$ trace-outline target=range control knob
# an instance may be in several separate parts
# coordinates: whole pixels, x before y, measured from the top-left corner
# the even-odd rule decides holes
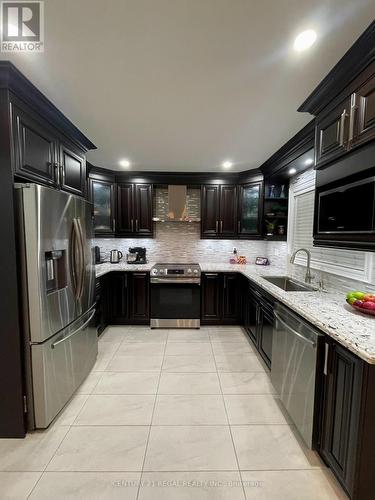
[[[152,275],[153,273],[154,275],[158,273],[158,270],[157,269],[153,269],[152,271]]]
[[[187,271],[188,274],[191,274],[192,272],[193,271],[189,268]]]
[[[198,270],[196,268],[194,271],[194,274],[198,274]]]
[[[159,273],[162,274],[164,274],[164,269],[160,269]]]

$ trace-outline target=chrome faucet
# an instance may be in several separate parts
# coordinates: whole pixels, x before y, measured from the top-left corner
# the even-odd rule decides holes
[[[307,257],[306,272],[305,278],[305,282],[310,284],[312,279],[311,272],[311,254],[309,250],[304,248],[300,248],[295,251],[292,255],[290,259],[290,263],[292,264],[295,262],[295,258],[297,254],[297,253],[302,251],[306,253]]]

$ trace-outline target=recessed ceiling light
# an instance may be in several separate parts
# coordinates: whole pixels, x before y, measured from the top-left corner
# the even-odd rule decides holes
[[[304,164],[307,166],[313,164],[314,160],[311,158],[309,158],[305,160]]]
[[[228,160],[227,160],[222,163],[222,167],[225,169],[228,169],[232,167],[233,166],[233,162]]]
[[[315,31],[311,29],[309,29],[302,32],[295,38],[294,45],[294,49],[299,52],[307,49],[311,47],[314,43],[316,41],[317,35]]]
[[[298,171],[294,168],[290,168],[288,171],[288,173],[291,175],[293,175]]]
[[[128,159],[124,159],[119,161],[119,165],[124,168],[129,168],[131,164],[129,160]]]

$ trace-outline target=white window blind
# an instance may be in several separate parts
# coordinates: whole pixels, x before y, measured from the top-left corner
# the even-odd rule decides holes
[[[372,257],[365,252],[316,247],[313,246],[313,225],[315,189],[315,170],[309,170],[292,180],[290,188],[290,203],[289,254],[300,248],[306,248],[311,251],[312,259],[312,268],[333,273],[335,274],[365,281],[371,281]],[[302,253],[296,257],[295,262],[302,265],[306,265],[306,258]]]

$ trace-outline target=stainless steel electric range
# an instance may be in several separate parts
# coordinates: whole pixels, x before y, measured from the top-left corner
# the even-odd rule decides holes
[[[150,278],[151,290],[151,319],[150,324],[151,328],[200,328],[200,313],[201,295],[200,291],[201,277],[201,270],[199,264],[156,264],[151,270]]]

